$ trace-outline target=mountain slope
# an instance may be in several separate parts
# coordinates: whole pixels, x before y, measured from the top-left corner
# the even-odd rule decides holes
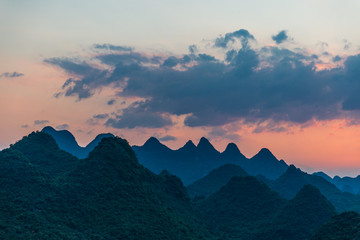
[[[249,176],[240,166],[232,164],[226,164],[216,169],[212,170],[209,174],[202,178],[187,186],[187,191],[191,197],[200,196],[207,196],[219,190],[222,186],[226,185],[232,177],[237,176]]]
[[[320,191],[336,208],[340,212],[347,210],[360,210],[360,197],[347,193],[342,192],[334,185],[330,183],[323,178],[318,176],[308,174],[304,172],[292,165],[291,165],[286,172],[282,175],[276,180],[268,183],[270,187],[280,194],[282,196],[288,199],[293,198],[302,187],[307,184],[311,184],[320,190]]]
[[[356,240],[360,239],[360,215],[355,212],[345,212],[333,217],[328,223],[321,227],[311,239],[312,240]]]
[[[204,221],[206,222],[221,235],[229,238],[227,239],[248,239],[269,223],[269,222],[281,208],[285,205],[286,201],[273,191],[266,185],[253,177],[233,177],[229,182],[218,191],[199,203],[199,210],[202,214]]]
[[[317,229],[321,227],[325,223],[331,219],[336,213],[334,206],[321,194],[319,190],[311,185],[304,185],[294,198],[289,201],[279,212],[267,231],[260,234],[267,237],[262,239],[269,239],[285,240],[292,239],[303,240],[307,239],[313,235]]]

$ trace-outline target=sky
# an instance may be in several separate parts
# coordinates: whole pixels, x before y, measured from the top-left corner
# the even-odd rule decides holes
[[[136,1],[90,1],[0,0],[0,149],[6,148],[32,131],[40,130],[47,125],[71,131],[83,147],[99,133],[109,132],[125,138],[133,145],[142,145],[150,136],[154,136],[173,149],[182,147],[189,138],[196,143],[203,136],[207,137],[219,151],[223,151],[229,142],[234,142],[247,157],[253,156],[263,147],[269,148],[275,156],[310,172],[322,170],[331,175],[360,175],[360,35],[357,30],[360,23],[360,1],[315,0],[295,1],[288,0],[268,1],[261,0],[247,1]]]

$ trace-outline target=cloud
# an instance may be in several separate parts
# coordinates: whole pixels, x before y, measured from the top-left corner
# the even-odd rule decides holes
[[[289,40],[289,38],[287,34],[287,31],[283,30],[281,31],[277,34],[273,36],[272,35],[272,39],[277,43],[275,44],[280,44],[284,42]]]
[[[27,124],[23,124],[25,125],[21,125],[21,128],[26,128],[24,129],[29,128],[29,125]]]
[[[117,101],[114,99],[110,99],[107,103],[107,105],[112,105]]]
[[[107,120],[106,125],[116,128],[127,128],[131,129],[136,127],[159,128],[172,125],[173,123],[169,116],[165,114],[159,112],[153,111],[147,108],[146,103],[136,102],[129,107],[123,110],[123,114],[112,117]]]
[[[34,125],[42,125],[47,124],[50,122],[47,120],[35,120],[34,123]]]
[[[106,86],[110,86],[117,91],[119,99],[124,100],[143,99],[127,106],[123,105],[118,111],[106,119],[105,124],[115,128],[157,128],[174,125],[171,116],[185,116],[184,125],[192,127],[203,126],[218,127],[241,120],[245,123],[257,124],[253,132],[270,131],[286,131],[279,125],[262,124],[266,122],[297,124],[302,125],[315,119],[319,121],[355,116],[348,112],[360,110],[360,55],[345,57],[343,67],[319,70],[316,65],[321,62],[321,56],[300,48],[290,49],[271,46],[252,48],[247,41],[256,39],[247,31],[243,29],[213,40],[215,45],[222,48],[227,48],[223,58],[206,53],[201,53],[194,47],[189,47],[189,52],[182,55],[159,55],[133,51],[120,53],[102,53],[94,56],[93,60],[100,61],[106,68],[96,67],[83,60],[63,58],[52,58],[44,61],[65,70],[70,76],[64,83],[62,92],[64,96],[76,96],[79,100],[89,98]],[[227,43],[239,40],[243,43],[240,49],[233,48]]]
[[[95,44],[94,43],[93,48],[98,49],[104,50],[121,51],[131,51],[134,50],[130,47],[124,46],[118,46],[110,44]]]
[[[173,136],[169,135],[167,135],[163,137],[158,138],[160,139],[158,140],[164,142],[169,141],[173,141],[177,140],[177,138]]]
[[[24,76],[24,75],[23,73],[13,72],[7,72],[0,74],[0,78],[14,78]]]
[[[98,119],[104,119],[108,118],[109,115],[107,114],[96,114],[98,115],[94,115],[93,118]]]
[[[69,125],[67,124],[62,124],[55,127],[57,130],[65,130],[69,129]]]
[[[216,39],[214,45],[216,47],[222,48],[226,48],[227,47],[229,42],[233,42],[237,39],[240,40],[241,43],[243,47],[247,47],[249,39],[250,40],[255,40],[254,36],[250,34],[247,30],[243,29],[240,29],[240,30],[230,33],[226,33],[224,37],[222,36]]]

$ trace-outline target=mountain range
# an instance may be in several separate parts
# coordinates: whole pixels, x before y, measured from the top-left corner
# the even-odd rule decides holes
[[[292,166],[276,180],[250,176],[238,165],[226,165],[212,172],[200,182],[205,187],[208,180],[216,185],[206,197],[191,199],[180,178],[165,170],[155,174],[139,163],[135,153],[126,140],[116,137],[104,137],[85,159],[80,159],[60,149],[54,138],[44,132],[33,132],[7,149],[0,151],[0,239],[97,239],[101,240],[124,239],[217,239],[231,240],[236,239],[252,240],[283,239],[295,240],[316,239],[333,239],[338,236],[344,237],[336,239],[352,239],[360,234],[358,214],[354,213],[336,215],[340,210],[336,210],[331,201],[315,186],[321,177],[306,174]],[[302,186],[289,184],[295,179],[307,179],[307,183]],[[341,225],[346,231],[332,229],[335,223]],[[221,179],[222,183],[219,189],[217,183],[214,179]],[[227,171],[239,176],[227,176]],[[348,200],[347,204],[354,204]]]

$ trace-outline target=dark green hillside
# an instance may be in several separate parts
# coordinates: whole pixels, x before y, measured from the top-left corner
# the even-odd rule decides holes
[[[260,239],[269,239],[286,240],[291,239],[302,240],[309,239],[315,232],[319,228],[325,223],[329,221],[336,213],[334,206],[322,195],[318,189],[310,185],[305,185],[294,198],[289,201],[279,212],[276,217],[269,226],[268,230],[262,233]]]
[[[65,172],[67,172],[75,168],[79,160],[75,157],[67,152],[60,150],[57,144],[53,138],[49,135],[45,133],[41,132],[34,132],[27,136],[26,136],[20,141],[11,146],[11,150],[17,151],[22,153],[24,157],[26,157],[31,165],[35,168],[43,173],[52,177],[55,177]]]
[[[203,215],[203,219],[214,229],[221,235],[229,237],[229,239],[248,239],[267,225],[279,210],[285,205],[286,201],[273,191],[266,185],[253,177],[233,177],[228,183],[217,192],[211,195],[206,199],[199,203],[199,209]]]
[[[333,217],[328,223],[321,227],[311,239],[312,240],[360,240],[360,215],[355,212],[345,212]]]
[[[43,144],[44,148],[48,148],[55,153],[63,153],[56,148],[56,144],[52,146],[48,135],[41,133],[32,133],[11,148],[0,152],[0,183],[2,188],[0,192],[0,239],[139,239],[214,239],[205,226],[196,217],[185,188],[177,177],[167,174],[156,175],[143,167],[138,163],[134,153],[126,141],[119,138],[104,138],[87,159],[79,160],[75,168],[59,176],[55,182],[48,174],[44,174],[47,168],[45,164],[49,160],[47,150],[39,151],[35,149]],[[30,158],[38,159],[35,165],[31,163]],[[32,144],[35,148],[28,147]],[[22,149],[23,153],[16,149]]]
[[[231,178],[235,176],[249,176],[240,166],[232,164],[227,164],[213,170],[207,175],[191,184],[187,188],[188,193],[191,197],[200,196],[207,196],[219,190],[223,186],[228,183]]]

